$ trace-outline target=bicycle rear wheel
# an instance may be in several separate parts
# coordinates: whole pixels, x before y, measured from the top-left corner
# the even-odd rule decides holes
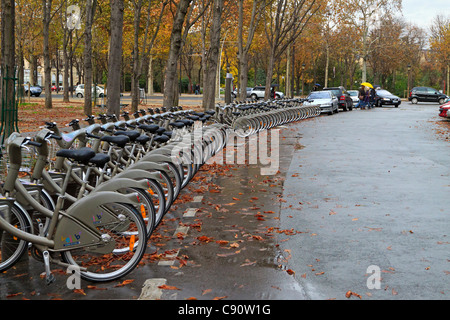
[[[113,223],[107,225],[103,225],[97,228],[105,237],[110,237],[114,242],[114,248],[107,253],[103,253],[96,247],[89,247],[79,248],[67,251],[61,253],[63,260],[68,263],[80,267],[80,274],[83,279],[95,282],[102,282],[111,281],[120,278],[132,271],[139,263],[145,251],[147,242],[147,237],[146,226],[140,213],[131,205],[123,203],[102,204],[102,209],[114,211],[119,218]]]
[[[162,186],[156,181],[151,179],[148,179],[149,189],[148,187],[147,191],[153,203],[155,210],[155,219],[154,228],[156,228],[159,224],[164,216],[166,212],[166,205],[165,193]]]
[[[28,245],[27,241],[22,240],[9,234],[2,230],[0,230],[0,272],[5,271],[16,263],[22,256],[26,250]],[[24,212],[15,205],[14,204],[11,208],[9,216],[9,223],[18,229],[27,232],[31,232],[31,225],[26,213]],[[0,211],[1,218],[4,218],[4,214]]]
[[[135,188],[125,188],[116,190],[121,193],[127,194],[132,193],[137,193],[139,204],[135,207],[141,214],[143,218],[146,225],[147,233],[149,239],[155,227],[156,219],[156,213],[155,206],[150,195],[148,191],[146,190]]]

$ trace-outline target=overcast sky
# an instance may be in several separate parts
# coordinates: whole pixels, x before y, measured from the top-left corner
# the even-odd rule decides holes
[[[403,16],[406,22],[411,22],[418,26],[427,29],[424,31],[429,32],[429,27],[436,16],[439,14],[450,17],[450,0],[431,0],[433,1],[425,0],[402,0],[402,6]]]

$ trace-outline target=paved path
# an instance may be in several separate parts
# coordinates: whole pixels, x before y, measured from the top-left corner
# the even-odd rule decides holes
[[[302,232],[281,245],[292,253],[289,265],[296,273],[296,277],[310,299],[344,299],[348,291],[361,295],[363,299],[448,299],[450,295],[450,164],[450,145],[448,141],[436,133],[444,128],[436,124],[439,119],[436,104],[414,105],[407,103],[398,108],[379,108],[371,110],[358,110],[293,125],[301,137],[297,142],[305,147],[295,152],[287,174],[283,196],[287,201],[281,212],[281,228],[292,226]],[[381,278],[379,289],[367,287],[376,284],[375,277],[379,270]]]

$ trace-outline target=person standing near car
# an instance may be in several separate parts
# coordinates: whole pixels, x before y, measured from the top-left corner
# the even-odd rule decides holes
[[[365,86],[361,86],[358,92],[358,95],[359,101],[355,108],[365,109],[364,108],[364,102],[366,94],[365,91]]]
[[[374,88],[371,88],[369,91],[369,96],[368,109],[376,107],[375,106],[375,97],[376,93]]]

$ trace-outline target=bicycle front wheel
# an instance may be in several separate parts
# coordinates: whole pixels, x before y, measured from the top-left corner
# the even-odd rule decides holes
[[[147,237],[146,226],[141,214],[131,205],[123,203],[102,204],[102,210],[106,210],[113,211],[120,219],[112,223],[96,228],[104,235],[111,238],[115,245],[112,251],[105,254],[91,247],[79,248],[67,251],[61,253],[64,261],[72,265],[80,267],[80,274],[83,279],[95,282],[103,282],[115,280],[124,276],[133,270],[139,263],[146,249]]]
[[[16,237],[11,235],[0,229],[0,272],[5,271],[16,263],[22,256],[27,248],[27,241],[22,240]],[[18,229],[27,232],[31,232],[31,225],[26,213],[24,212],[15,205],[13,205],[9,213],[9,223]],[[4,216],[1,211],[0,214],[3,218]]]

